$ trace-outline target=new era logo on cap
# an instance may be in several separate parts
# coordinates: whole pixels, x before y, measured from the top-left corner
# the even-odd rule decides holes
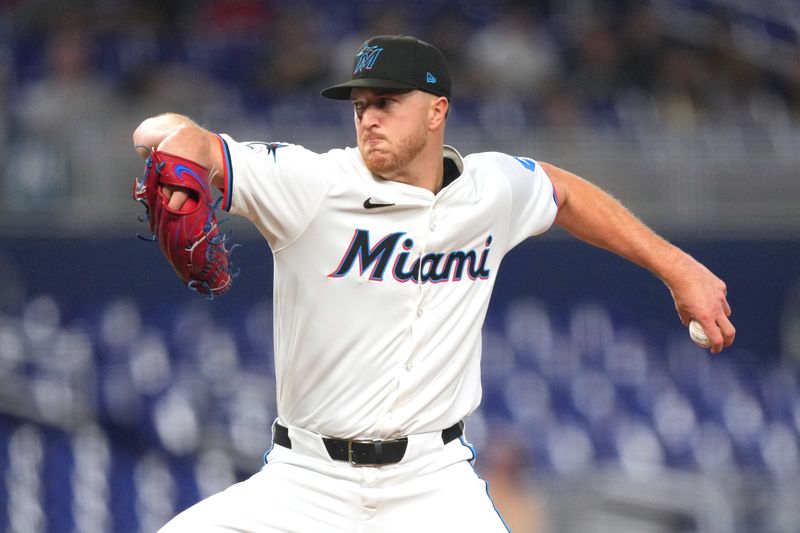
[[[451,84],[444,55],[435,47],[412,36],[377,36],[366,41],[355,54],[352,74],[350,80],[322,90],[322,96],[333,99],[346,100],[350,98],[350,90],[355,87],[391,90],[419,90],[450,98]]]

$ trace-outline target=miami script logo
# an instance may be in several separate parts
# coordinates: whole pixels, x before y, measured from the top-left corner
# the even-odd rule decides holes
[[[490,271],[486,265],[492,242],[492,236],[487,236],[483,250],[459,250],[447,252],[432,252],[419,256],[413,253],[414,241],[409,237],[403,238],[406,232],[397,232],[389,234],[380,239],[374,246],[370,246],[369,230],[357,229],[350,243],[336,268],[328,277],[335,278],[345,277],[358,263],[358,275],[362,276],[369,270],[369,280],[382,282],[388,270],[396,281],[417,283],[459,281],[466,277],[472,280],[489,279]]]

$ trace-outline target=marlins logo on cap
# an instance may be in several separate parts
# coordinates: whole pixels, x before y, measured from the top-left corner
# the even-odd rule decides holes
[[[349,100],[351,88],[358,87],[390,90],[419,90],[450,98],[451,92],[451,83],[445,59],[442,53],[434,46],[410,36],[377,36],[366,41],[355,55],[352,76],[350,80],[323,90],[321,94],[328,99]]]
[[[384,49],[380,47],[376,46],[371,47],[365,44],[361,50],[356,56],[356,62],[354,72],[355,75],[365,69],[371,69],[380,54]]]

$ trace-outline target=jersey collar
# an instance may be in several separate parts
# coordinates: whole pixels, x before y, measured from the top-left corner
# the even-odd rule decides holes
[[[443,165],[444,169],[442,189],[443,189],[449,185],[459,177],[463,171],[463,162],[459,153],[452,146],[445,145],[443,155]]]

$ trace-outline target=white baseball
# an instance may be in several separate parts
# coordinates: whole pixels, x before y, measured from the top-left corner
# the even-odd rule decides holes
[[[711,342],[705,332],[702,326],[699,322],[694,319],[692,319],[689,324],[689,333],[691,338],[694,343],[701,347],[706,348],[711,347]]]

